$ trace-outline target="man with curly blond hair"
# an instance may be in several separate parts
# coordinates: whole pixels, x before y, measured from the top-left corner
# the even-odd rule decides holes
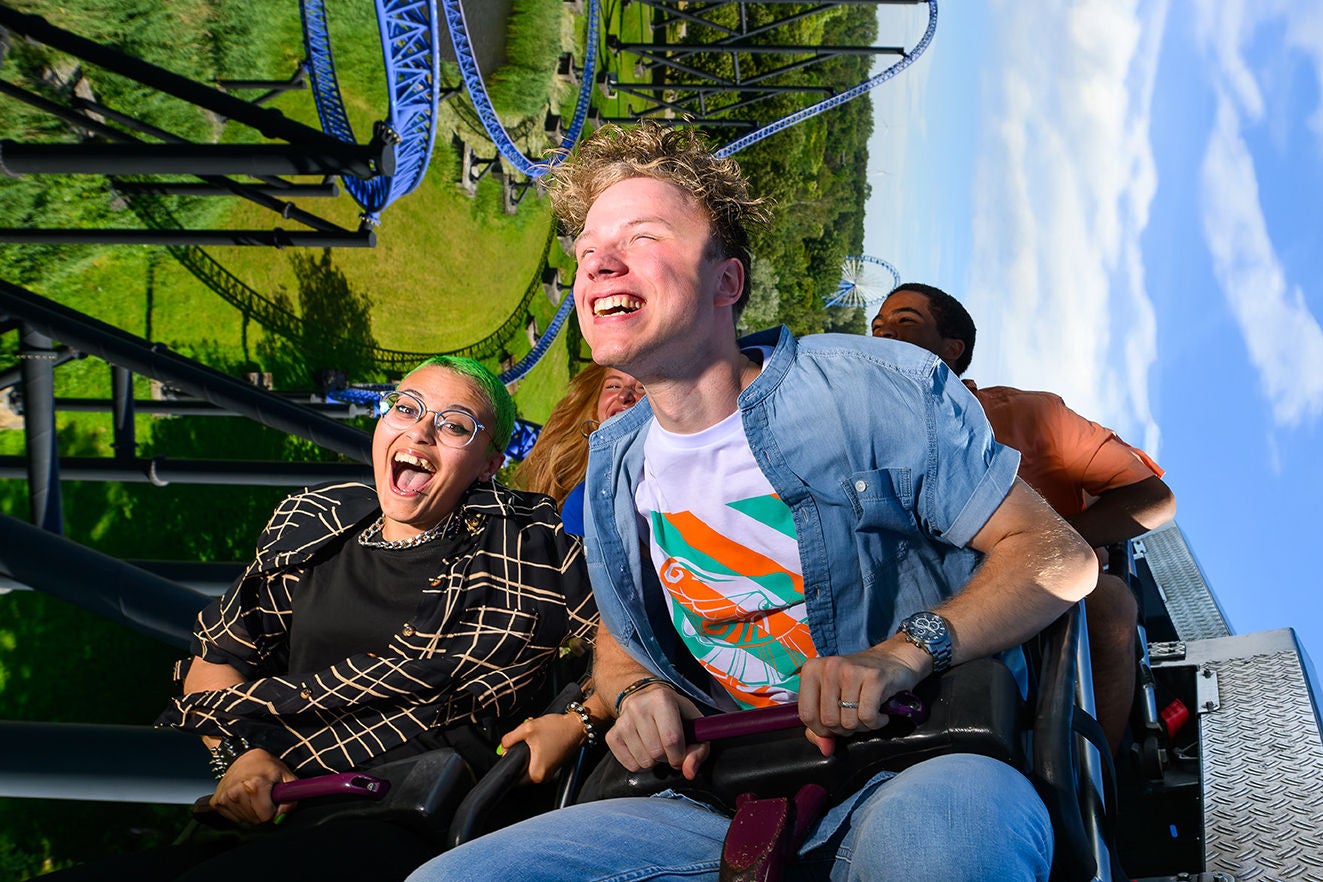
[[[706,744],[685,744],[682,722],[707,713],[796,702],[808,739],[829,755],[837,738],[885,726],[884,700],[949,665],[1014,649],[1089,591],[1093,583],[1092,551],[1016,475],[1018,454],[997,444],[973,397],[933,354],[896,341],[826,334],[795,340],[784,327],[736,340],[735,315],[748,294],[748,226],[766,215],[733,161],[715,156],[692,131],[649,124],[600,129],[551,175],[556,209],[576,239],[576,310],[595,361],[629,372],[647,387],[647,398],[591,435],[587,486],[587,556],[602,619],[594,667],[595,685],[617,717],[606,739],[615,757],[631,771],[667,764],[692,780],[709,753]],[[1043,879],[1049,875],[1053,836],[1046,810],[1029,782],[1014,768],[984,757],[956,753],[876,776],[855,791],[830,794],[831,808],[806,831],[791,878],[902,880]],[[413,882],[486,879],[559,880],[717,879],[729,817],[715,808],[674,794],[586,803],[533,819],[455,849],[414,873]]]
[[[737,320],[749,298],[751,254],[749,228],[763,226],[770,220],[765,200],[750,197],[748,185],[735,161],[713,155],[691,129],[647,124],[630,129],[607,125],[578,147],[572,161],[554,165],[544,178],[555,214],[568,234],[576,238],[582,233],[588,213],[599,195],[623,179],[643,177],[667,181],[685,190],[707,218],[712,235],[708,257],[734,258],[745,267],[744,285],[734,309]]]

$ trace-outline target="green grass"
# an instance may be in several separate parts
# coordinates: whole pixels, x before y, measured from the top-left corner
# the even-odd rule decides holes
[[[539,259],[552,222],[545,202],[529,197],[514,216],[502,213],[500,188],[491,177],[481,183],[475,200],[458,189],[459,159],[443,131],[426,179],[416,191],[384,211],[376,249],[341,249],[333,259],[351,287],[372,300],[371,327],[340,329],[343,338],[372,337],[382,347],[424,353],[459,348],[484,337],[511,315],[540,271]],[[10,245],[0,256],[32,290],[107,322],[176,345],[188,342],[244,362],[259,361],[264,330],[178,267],[161,249],[88,247],[20,250]],[[303,51],[296,8],[252,3],[208,3],[198,0],[173,16],[135,7],[127,12],[147,28],[159,27],[170,39],[141,39],[132,43],[144,56],[169,67],[193,72],[198,78],[252,76],[287,77]],[[369,5],[336,0],[326,5],[341,88],[354,130],[364,139],[385,109],[386,92],[374,12]],[[28,179],[15,186],[5,182],[3,203],[28,206],[24,213],[12,208],[14,225],[60,226],[56,207],[69,205],[70,225],[97,225],[140,226],[130,211],[112,213],[110,193],[92,179]],[[265,299],[293,298],[299,287],[295,269],[288,257],[263,248],[211,248],[207,253]],[[186,223],[202,219],[229,228],[299,227],[250,202],[174,199],[174,213]],[[303,200],[298,206],[350,229],[358,225],[359,208],[345,194],[335,200]],[[317,126],[315,110],[308,92],[289,92],[271,104],[292,119]],[[104,18],[95,34],[119,40],[135,30],[118,25],[98,0],[82,0],[71,8]],[[233,122],[216,132],[223,141],[253,140],[254,132]],[[60,16],[45,4],[25,4],[65,26],[83,20],[69,8]],[[93,69],[93,83],[114,82],[109,92],[137,97],[139,91]],[[177,19],[190,16],[209,25],[198,34],[180,37]],[[168,118],[176,131],[197,122],[177,114]],[[214,67],[185,62],[184,53],[210,59]],[[221,45],[204,40],[212,32],[229,36]],[[38,52],[27,69],[49,56]],[[190,52],[175,52],[176,41]]]
[[[542,110],[551,99],[552,83],[545,71],[554,70],[562,50],[561,25],[568,12],[562,0],[514,0],[510,12],[506,51],[508,62],[485,79],[491,103],[501,116],[519,119],[530,117]]]

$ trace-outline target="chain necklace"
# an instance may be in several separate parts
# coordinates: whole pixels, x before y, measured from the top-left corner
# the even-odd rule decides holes
[[[393,550],[401,550],[416,547],[426,543],[446,533],[449,527],[454,520],[454,511],[446,519],[433,527],[408,539],[396,540],[392,541],[371,538],[381,534],[384,523],[384,514],[358,536],[358,541],[363,547]]]

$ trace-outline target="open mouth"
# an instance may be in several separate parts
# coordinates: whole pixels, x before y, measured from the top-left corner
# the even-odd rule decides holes
[[[397,491],[408,494],[419,494],[429,484],[436,472],[435,466],[426,460],[406,451],[398,451],[392,459],[392,484]]]
[[[593,305],[593,315],[598,316],[605,316],[626,315],[634,312],[641,308],[644,302],[640,299],[629,295],[613,295],[598,299]]]

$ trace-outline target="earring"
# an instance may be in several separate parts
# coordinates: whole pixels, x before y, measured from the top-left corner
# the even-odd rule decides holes
[[[584,438],[588,438],[592,432],[596,431],[600,424],[599,421],[592,419],[588,419],[581,424],[580,433]]]

